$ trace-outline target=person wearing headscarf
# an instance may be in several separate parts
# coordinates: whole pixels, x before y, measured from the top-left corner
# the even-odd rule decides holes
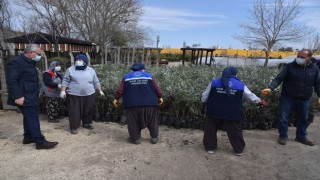
[[[60,120],[56,119],[60,114],[61,110],[64,106],[64,102],[62,98],[60,98],[60,92],[62,80],[62,77],[60,72],[61,70],[60,62],[56,61],[52,61],[50,64],[49,68],[43,73],[43,84],[42,89],[45,95],[45,104],[47,115],[49,120],[48,121],[52,123],[58,123],[59,121]]]
[[[63,78],[61,91],[60,96],[62,98],[67,98],[67,106],[69,118],[70,128],[70,134],[77,134],[82,120],[82,127],[90,130],[93,129],[92,122],[94,117],[95,105],[95,91],[99,92],[100,96],[104,96],[99,80],[96,74],[95,70],[88,66],[88,59],[86,55],[82,54],[78,54],[75,58],[75,64],[67,69]]]
[[[244,98],[254,103],[259,103],[261,102],[260,98],[250,91],[245,84],[241,80],[236,77],[238,70],[234,67],[228,67],[223,70],[221,78],[212,80],[212,82],[208,85],[206,89],[202,94],[201,100],[206,106],[206,119],[204,127],[204,132],[203,143],[205,148],[208,153],[212,154],[217,147],[217,130],[222,129],[226,130],[229,140],[234,151],[236,155],[241,156],[243,152],[245,146],[245,142],[243,138],[242,127],[241,123],[244,117],[243,110],[243,103],[242,99]]]
[[[128,130],[131,142],[134,144],[140,144],[141,130],[147,127],[149,130],[151,138],[151,143],[155,145],[158,141],[159,125],[159,113],[158,106],[163,103],[162,93],[160,88],[155,78],[150,74],[144,71],[146,66],[142,63],[134,63],[130,68],[133,72],[124,75],[117,89],[115,94],[113,103],[116,108],[119,106],[119,99],[123,96],[123,103],[122,105],[125,110],[125,116],[127,120]]]

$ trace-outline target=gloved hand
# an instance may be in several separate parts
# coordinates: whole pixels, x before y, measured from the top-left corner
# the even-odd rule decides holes
[[[118,108],[119,104],[119,101],[115,99],[114,98],[113,104],[115,108]]]
[[[58,83],[58,87],[60,90],[62,85],[60,83],[59,85]]]
[[[61,91],[60,94],[60,98],[65,99],[66,97],[66,92],[65,91]]]
[[[265,95],[269,95],[271,93],[271,89],[267,88],[260,91]]]
[[[99,91],[100,96],[104,97],[106,95],[102,92],[104,91]]]
[[[159,103],[160,107],[162,105],[164,101],[163,102],[163,98],[160,98],[158,99]]]

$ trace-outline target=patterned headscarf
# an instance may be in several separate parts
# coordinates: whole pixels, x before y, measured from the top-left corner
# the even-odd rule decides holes
[[[222,83],[224,87],[225,92],[226,90],[227,95],[230,95],[230,89],[229,84],[230,78],[236,76],[238,72],[238,70],[234,67],[230,66],[230,67],[225,68],[222,73],[222,78],[221,76]]]
[[[60,65],[60,62],[56,61],[53,61],[49,64],[51,65],[47,68],[50,70],[54,70],[57,65]]]

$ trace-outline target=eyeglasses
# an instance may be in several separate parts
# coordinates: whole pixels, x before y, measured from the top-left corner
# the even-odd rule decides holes
[[[41,52],[40,54],[34,51],[33,52],[35,53],[39,56],[41,56]]]
[[[296,56],[299,58],[305,59],[309,57]]]

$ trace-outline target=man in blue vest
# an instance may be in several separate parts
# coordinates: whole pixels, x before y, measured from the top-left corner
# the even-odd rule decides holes
[[[313,146],[314,142],[310,141],[307,137],[307,129],[310,123],[308,120],[308,114],[310,106],[310,99],[312,95],[314,89],[318,97],[320,97],[320,81],[319,70],[315,63],[311,63],[312,55],[312,51],[308,49],[303,49],[298,52],[297,58],[292,62],[286,65],[276,77],[272,81],[268,88],[262,90],[262,94],[268,95],[282,83],[282,87],[280,100],[280,104],[279,106],[280,110],[278,126],[279,136],[278,143],[285,146],[288,136],[288,122],[289,116],[294,109],[296,113],[296,124],[297,128],[295,141],[302,143],[306,145]]]
[[[163,103],[162,94],[161,90],[155,78],[150,74],[144,71],[146,66],[142,63],[134,63],[130,69],[134,72],[124,75],[115,94],[114,101],[113,103],[115,107],[119,107],[119,100],[123,95],[123,107],[125,110],[125,115],[127,119],[128,130],[130,138],[132,143],[136,144],[140,144],[141,130],[147,127],[149,130],[151,138],[151,143],[156,144],[158,140],[159,122],[159,114],[158,105]]]
[[[236,77],[238,70],[234,67],[228,67],[223,70],[222,77],[218,79],[214,80],[208,85],[206,89],[202,94],[201,101],[206,104],[206,119],[204,127],[204,134],[203,143],[205,148],[208,153],[213,154],[215,149],[217,148],[217,130],[223,128],[227,133],[230,142],[236,155],[241,156],[243,152],[245,146],[245,142],[243,138],[242,127],[242,121],[244,117],[243,110],[243,97],[251,102],[258,103],[262,102],[259,98],[248,89],[245,84]]]

